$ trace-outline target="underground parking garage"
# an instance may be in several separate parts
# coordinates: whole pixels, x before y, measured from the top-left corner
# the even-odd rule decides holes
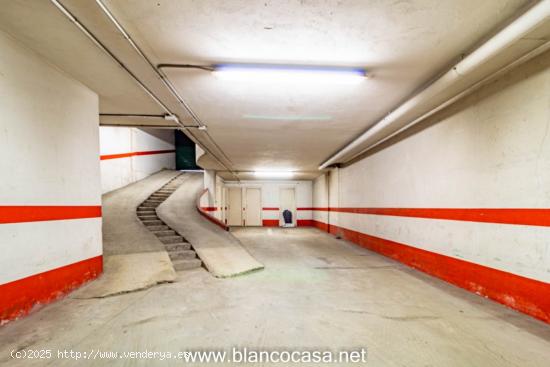
[[[550,0],[412,1],[100,0],[17,0],[0,2],[0,362],[1,366],[216,365],[504,366],[548,366],[550,348]]]

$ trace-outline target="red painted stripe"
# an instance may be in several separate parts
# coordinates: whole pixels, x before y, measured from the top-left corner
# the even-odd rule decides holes
[[[86,282],[97,277],[102,273],[103,267],[102,255],[92,258],[21,279],[0,285],[0,325],[6,322],[27,314],[33,310],[37,305],[41,305],[49,303],[61,297]]]
[[[265,219],[262,220],[262,225],[265,227],[278,227],[279,225],[279,220]]]
[[[106,160],[131,157],[135,154],[131,152],[128,153],[123,153],[106,155],[102,155],[100,156],[100,160]]]
[[[204,189],[201,193],[197,198],[196,204],[196,208],[199,213],[200,214],[213,223],[217,225],[223,229],[227,231],[229,231],[229,227],[224,223],[218,219],[209,214],[209,212],[203,209],[200,205],[200,200],[202,196],[208,192],[208,189]]]
[[[297,221],[297,225],[298,227],[305,226],[313,226],[313,220],[309,219],[298,219]]]
[[[271,211],[269,210],[277,211],[281,209],[277,207],[263,207],[262,210]],[[296,209],[301,211],[305,210],[313,210],[316,208],[298,208]]]
[[[151,155],[162,154],[171,153],[175,153],[175,150],[173,149],[169,150],[165,150],[151,151],[142,151],[134,152],[133,154],[134,156]]]
[[[64,220],[101,217],[101,206],[0,206],[0,224],[43,221]]]
[[[487,297],[502,304],[541,320],[550,323],[550,284],[488,267],[409,246],[405,244],[392,241],[336,226],[314,221],[315,226],[366,248],[403,263],[411,267],[446,281],[476,294]]]
[[[309,210],[364,214],[391,216],[423,218],[462,221],[481,222],[507,224],[539,226],[550,226],[550,209],[526,209],[518,208],[514,209],[510,208],[505,209],[489,208],[351,208],[319,207],[317,208],[309,208]],[[307,210],[303,208],[300,210]]]
[[[202,210],[211,212],[212,211],[216,211],[219,209],[216,207],[201,207]]]
[[[175,150],[158,150],[156,151],[143,151],[133,152],[114,154],[106,155],[102,155],[100,156],[100,160],[108,160],[112,159],[125,158],[135,156],[149,155],[162,154],[171,153],[175,153]]]
[[[312,220],[312,225],[317,228],[323,231],[331,233],[330,228],[331,227],[327,224],[326,223],[315,220]]]

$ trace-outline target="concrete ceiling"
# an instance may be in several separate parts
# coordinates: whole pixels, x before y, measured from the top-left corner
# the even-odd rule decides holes
[[[394,108],[401,102],[520,12],[530,2],[525,0],[450,0],[380,1],[284,0],[271,1],[237,0],[158,0],[108,1],[104,2],[154,64],[169,63],[208,64],[224,62],[242,62],[366,67],[372,77],[357,85],[295,85],[234,82],[217,79],[207,71],[187,69],[163,69],[180,94],[208,128],[208,134],[194,130],[195,137],[223,160],[233,170],[249,171],[258,168],[294,169],[310,173],[303,177],[314,177],[319,164]],[[48,1],[18,0],[3,3],[0,15],[0,27],[17,38],[99,94],[101,113],[160,114],[165,113],[122,69],[91,42]],[[94,1],[60,0],[63,4],[157,95],[188,124],[193,124],[188,114],[162,84],[153,71],[128,45]],[[159,119],[104,117],[103,123],[163,125],[172,123]]]

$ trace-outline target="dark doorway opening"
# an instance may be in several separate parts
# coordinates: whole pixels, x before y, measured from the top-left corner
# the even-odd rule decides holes
[[[176,170],[198,170],[202,169],[196,164],[196,150],[195,143],[179,130],[175,130],[175,138],[176,160]]]

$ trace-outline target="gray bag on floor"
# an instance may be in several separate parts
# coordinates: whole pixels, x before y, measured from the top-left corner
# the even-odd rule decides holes
[[[283,214],[284,224],[286,226],[291,226],[292,224],[292,212],[287,209],[283,211],[282,216]]]

